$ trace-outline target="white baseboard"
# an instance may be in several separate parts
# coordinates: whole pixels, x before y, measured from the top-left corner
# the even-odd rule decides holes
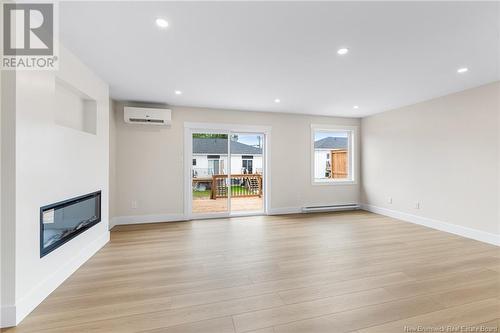
[[[115,226],[119,225],[142,224],[151,223],[172,222],[176,222],[188,220],[184,214],[153,214],[151,215],[122,216],[110,218],[109,228],[111,229]],[[268,215],[279,215],[301,213],[301,207],[286,207],[284,208],[278,208],[270,209]]]
[[[59,286],[84,263],[91,257],[109,241],[109,232],[105,232],[90,244],[82,250],[74,258],[36,286],[31,292],[16,302],[16,306],[10,306],[6,308],[2,308],[2,320],[1,327],[8,327],[17,325],[47,297],[51,293]]]
[[[470,228],[432,219],[411,214],[366,204],[361,204],[361,209],[378,214],[398,219],[404,221],[424,226],[446,232],[483,242],[494,245],[500,246],[500,235],[494,234]]]
[[[109,227],[110,229],[117,225],[142,224],[148,223],[167,222],[171,222],[182,221],[186,220],[184,214],[154,214],[152,215],[148,215],[126,216],[120,216],[111,218]]]
[[[284,207],[282,208],[270,208],[268,214],[269,215],[277,215],[294,214],[301,213],[302,209],[301,207]]]

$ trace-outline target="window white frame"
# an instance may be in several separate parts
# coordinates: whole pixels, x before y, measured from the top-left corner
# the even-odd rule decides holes
[[[335,125],[311,124],[310,148],[311,152],[310,156],[311,160],[311,181],[312,185],[353,185],[357,184],[357,158],[358,126]],[[349,177],[346,179],[315,179],[315,150],[314,145],[316,132],[348,132],[348,159],[349,163],[348,168],[348,173]]]

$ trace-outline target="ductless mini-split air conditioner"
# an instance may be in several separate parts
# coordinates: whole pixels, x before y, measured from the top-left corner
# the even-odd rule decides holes
[[[171,110],[168,109],[152,108],[128,107],[124,107],[124,122],[132,124],[138,124],[153,125],[170,126],[171,124]]]

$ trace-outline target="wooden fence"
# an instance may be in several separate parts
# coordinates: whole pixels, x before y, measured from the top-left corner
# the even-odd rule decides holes
[[[338,151],[332,150],[331,153],[331,178],[338,179],[343,179],[348,177],[348,156],[347,151],[343,150]]]
[[[262,175],[258,174],[237,174],[230,176],[230,187],[228,183],[228,175],[212,175],[211,194],[211,199],[224,198],[228,197],[228,186],[231,191],[230,193],[231,197],[262,197]]]

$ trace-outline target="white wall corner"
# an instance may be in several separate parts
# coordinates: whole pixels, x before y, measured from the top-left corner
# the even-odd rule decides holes
[[[110,237],[109,232],[105,232],[91,243],[80,251],[73,259],[61,267],[50,276],[45,279],[31,290],[31,292],[17,302],[14,309],[8,309],[8,314],[12,315],[14,312],[14,323],[9,322],[9,326],[13,326],[17,325],[32,311],[51,293],[58,287],[82,265],[89,259],[109,241]],[[10,316],[5,318],[11,320]]]
[[[108,229],[110,232],[112,228],[116,225],[117,225],[116,220],[115,221],[116,217],[113,217],[109,219]]]
[[[500,235],[486,232],[445,222],[424,217],[398,211],[366,204],[361,204],[361,209],[378,214],[398,219],[403,221],[412,223],[457,235],[490,244],[500,246]]]
[[[0,328],[2,328],[11,327],[16,325],[16,308],[13,304],[8,306],[2,306],[0,314]]]

